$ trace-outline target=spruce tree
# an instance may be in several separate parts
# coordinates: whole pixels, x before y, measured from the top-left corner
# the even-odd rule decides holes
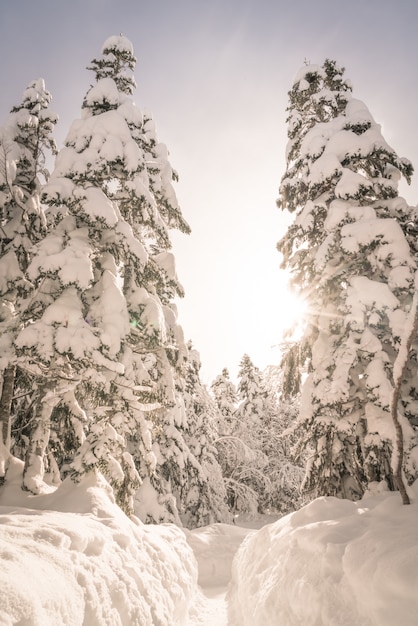
[[[262,429],[262,420],[264,419],[266,406],[268,402],[268,392],[265,386],[262,374],[257,366],[255,366],[250,357],[246,354],[242,358],[238,375],[238,388],[237,386],[238,397],[240,401],[236,412],[236,416],[241,422],[240,428],[244,433],[247,427],[253,433],[259,433]]]
[[[178,177],[169,164],[167,148],[158,141],[153,120],[133,103],[135,57],[130,42],[121,35],[105,41],[101,56],[91,62],[96,79],[83,100],[82,118],[73,122],[42,198],[48,206],[49,232],[37,246],[27,273],[44,288],[31,305],[31,324],[20,332],[15,343],[21,352],[45,374],[45,397],[49,403],[43,421],[53,464],[57,464],[63,476],[69,473],[76,480],[87,471],[101,470],[113,486],[118,503],[127,513],[134,512],[145,521],[181,523],[180,515],[194,479],[199,476],[197,489],[205,489],[211,483],[186,440],[190,433],[183,397],[188,354],[173,299],[184,294],[176,273],[169,232],[173,227],[187,233],[190,229],[182,217],[172,184]],[[26,472],[25,486],[35,491],[44,478],[41,463]],[[46,449],[38,447],[40,460],[45,460]],[[216,498],[205,509],[218,506]],[[192,510],[193,524],[199,516]]]
[[[248,355],[244,355],[240,363],[237,392],[238,398],[238,405],[231,420],[231,432],[218,437],[217,444],[219,451],[219,456],[227,489],[230,508],[235,512],[257,512],[260,508],[263,497],[270,481],[264,472],[267,462],[267,458],[263,450],[264,422],[267,413],[269,401],[267,390],[265,389],[261,374]]]
[[[256,512],[258,505],[258,494],[246,483],[247,467],[253,465],[256,455],[252,447],[243,441],[237,431],[238,424],[236,415],[238,396],[235,384],[231,381],[228,369],[224,368],[221,374],[215,378],[211,385],[211,390],[217,409],[215,445],[217,449],[218,456],[227,495],[227,501],[230,509],[235,515],[239,512]]]
[[[40,408],[39,397],[35,400],[36,391],[39,381],[29,373],[23,374],[25,362],[16,358],[14,343],[17,333],[30,319],[28,312],[33,298],[41,286],[30,279],[27,272],[32,256],[33,246],[42,239],[46,231],[46,221],[40,198],[42,185],[48,177],[48,171],[45,164],[48,152],[57,153],[52,133],[58,117],[49,108],[51,95],[45,88],[44,79],[38,79],[30,84],[24,92],[22,103],[12,108],[11,113],[0,132],[0,326],[0,368],[2,379],[0,403],[0,438],[1,444],[0,479],[4,479],[7,466],[7,459],[13,446],[11,429],[12,411],[16,413],[16,406],[12,406],[14,396],[25,396],[32,394],[34,403]]]
[[[288,437],[284,434],[289,426],[288,417],[280,405],[278,391],[273,384],[269,384],[265,376],[253,363],[248,355],[244,355],[240,365],[238,391],[241,401],[236,411],[235,416],[237,421],[236,432],[244,442],[251,446],[255,454],[255,458],[252,464],[253,471],[252,482],[258,498],[258,510],[262,512],[270,510],[284,514],[295,509],[300,501],[299,491],[301,479],[301,471],[293,459]],[[270,367],[270,381],[273,375]]]
[[[151,441],[150,396],[144,404],[142,391],[157,386],[150,373],[155,366],[152,351],[164,350],[167,336],[163,305],[155,292],[154,284],[157,280],[173,284],[166,268],[160,269],[154,257],[154,242],[167,241],[167,230],[172,221],[169,201],[163,207],[170,217],[164,224],[150,188],[154,184],[162,196],[173,191],[166,179],[171,174],[163,158],[155,160],[144,146],[151,143],[149,121],[133,103],[131,96],[135,84],[131,72],[135,63],[131,42],[121,36],[109,38],[104,44],[102,57],[94,61],[91,69],[96,70],[96,83],[89,89],[84,100],[82,118],[73,123],[50,180],[44,191],[44,200],[49,206],[50,231],[38,247],[28,271],[46,287],[33,305],[32,324],[21,332],[17,340],[20,350],[47,369],[50,382],[62,381],[54,397],[60,401],[52,417],[58,431],[63,423],[78,433],[78,444],[70,434],[64,438],[71,443],[72,452],[60,450],[59,454],[71,466],[74,478],[93,468],[100,468],[113,484],[120,504],[126,511],[131,508],[133,495],[140,481],[129,450],[133,438],[137,453],[151,472],[156,463]],[[79,420],[84,420],[83,429],[76,427]]]
[[[272,405],[273,410],[269,412],[269,417],[267,421],[263,449],[267,457],[267,465],[264,472],[269,479],[269,486],[264,495],[263,508],[283,514],[299,509],[307,500],[301,489],[305,471],[306,460],[308,453],[300,448],[300,429],[298,421],[300,405],[300,393],[290,396],[285,385],[289,372],[280,364],[275,366],[269,366],[263,373],[263,377],[270,396],[273,400]]]
[[[182,493],[182,516],[186,526],[201,526],[217,522],[228,522],[231,518],[227,505],[227,496],[217,452],[215,445],[217,408],[214,401],[200,379],[200,370],[201,366],[200,355],[188,342],[189,352],[182,395],[187,419],[185,433],[185,440],[195,462],[191,464],[188,474],[189,478]]]
[[[234,383],[231,381],[228,369],[224,368],[221,374],[215,378],[211,385],[211,390],[217,406],[219,415],[218,428],[217,428],[219,436],[231,434],[232,430],[233,416],[236,410],[237,398],[237,392]]]
[[[391,395],[393,391],[393,365],[399,350],[402,329],[412,301],[416,266],[407,238],[407,226],[412,217],[410,208],[398,194],[397,186],[402,174],[409,183],[412,165],[397,155],[384,139],[378,126],[364,103],[352,97],[350,85],[334,61],[327,60],[322,67],[307,65],[300,70],[289,93],[287,167],[280,189],[279,207],[293,213],[295,218],[277,247],[283,256],[283,267],[292,273],[291,283],[309,303],[309,316],[304,335],[293,355],[298,354],[309,359],[309,374],[303,388],[300,419],[306,432],[306,442],[314,451],[308,463],[305,487],[312,495],[325,494],[358,499],[373,482],[385,481],[391,489],[395,488],[391,457],[394,435],[390,419]],[[416,353],[411,352],[401,395],[401,402],[410,454],[414,436]],[[410,463],[406,468],[411,479],[415,472]]]

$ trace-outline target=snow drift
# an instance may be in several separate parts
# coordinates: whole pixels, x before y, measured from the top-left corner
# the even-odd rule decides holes
[[[379,626],[416,626],[418,617],[418,485],[415,483],[413,504],[403,507],[398,493],[368,493],[359,503],[330,497],[318,498],[298,511],[287,516],[247,537],[238,551],[232,566],[232,581],[229,591],[229,626]]]
[[[91,473],[77,485],[68,480],[52,493],[40,496],[32,496],[20,490],[22,466],[21,462],[15,462],[9,469],[7,482],[0,490],[0,557],[2,565],[0,571],[0,625],[26,624],[33,626],[87,626],[182,625],[186,623],[190,604],[197,588],[197,564],[181,530],[172,525],[148,526],[131,521],[115,504],[108,484],[98,475]]]
[[[411,489],[412,505],[403,506],[398,493],[384,492],[380,485],[358,502],[328,497],[320,497],[299,510],[257,530],[232,525],[216,524],[190,531],[173,525],[147,526],[131,520],[116,506],[107,481],[91,472],[77,485],[67,480],[49,494],[34,496],[20,491],[22,462],[13,461],[5,484],[0,487],[0,625],[57,626],[220,626],[340,626],[417,626],[418,607],[418,483]],[[224,595],[232,572],[228,593],[228,619]]]

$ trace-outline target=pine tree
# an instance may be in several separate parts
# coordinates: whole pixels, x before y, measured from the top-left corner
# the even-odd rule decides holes
[[[47,152],[57,153],[52,133],[58,117],[49,108],[51,96],[41,78],[30,84],[24,92],[22,103],[12,108],[10,116],[1,130],[0,139],[0,334],[0,367],[2,378],[0,405],[0,437],[2,450],[0,465],[0,479],[4,479],[12,444],[11,419],[13,396],[28,395],[37,385],[26,376],[16,376],[17,361],[13,343],[20,328],[28,322],[27,310],[35,293],[41,287],[30,280],[27,272],[31,259],[33,246],[45,235],[46,221],[40,198],[42,184],[48,177],[48,171],[45,166]],[[25,388],[16,393],[18,384],[25,380]]]
[[[393,364],[399,348],[402,331],[414,292],[415,262],[406,237],[407,224],[411,221],[411,210],[398,195],[397,184],[403,174],[409,183],[413,168],[408,161],[399,158],[382,136],[381,131],[365,105],[351,96],[351,87],[334,61],[326,60],[323,66],[304,66],[297,75],[289,95],[287,169],[281,183],[279,207],[294,214],[294,221],[277,247],[283,255],[283,266],[292,272],[292,284],[308,302],[310,313],[304,336],[296,353],[309,357],[309,374],[302,392],[301,419],[307,432],[306,443],[315,450],[308,464],[305,488],[313,494],[327,494],[351,498],[360,497],[372,482],[385,480],[391,490],[395,487],[391,461],[393,430],[390,420],[390,400],[393,387]],[[416,375],[416,357],[411,356],[401,395],[408,441],[413,445],[413,419],[416,403],[413,380]]]
[[[228,369],[224,368],[221,374],[215,378],[211,385],[211,390],[217,406],[219,415],[219,420],[217,429],[219,436],[227,435],[232,432],[233,416],[236,410],[237,398],[237,392],[234,383],[231,381]]]
[[[228,368],[224,368],[221,374],[211,383],[211,391],[217,409],[215,445],[226,491],[228,506],[233,513],[242,512],[256,512],[258,505],[258,495],[247,483],[245,479],[247,475],[247,467],[252,465],[256,456],[254,450],[242,440],[237,432],[237,419],[235,415],[237,409],[238,397],[235,384],[230,380]]]
[[[244,355],[240,363],[238,387],[237,391],[239,403],[232,417],[228,417],[229,424],[222,423],[223,433],[231,424],[230,431],[220,435],[216,443],[218,448],[220,461],[227,490],[229,506],[234,513],[245,512],[256,513],[260,508],[264,493],[269,485],[269,480],[263,471],[267,465],[267,458],[263,449],[264,421],[271,406],[267,391],[264,386],[261,373],[253,363],[248,355]],[[228,384],[228,393],[232,391]],[[219,391],[219,378],[217,387]]]
[[[44,421],[57,430],[53,438],[55,450],[75,478],[96,467],[104,472],[113,486],[119,503],[127,511],[132,509],[133,496],[141,481],[138,471],[146,478],[154,474],[157,462],[152,436],[162,425],[154,422],[175,405],[172,367],[182,351],[179,326],[172,320],[175,315],[169,299],[183,292],[175,273],[168,232],[173,226],[188,232],[188,227],[182,218],[171,183],[176,176],[169,166],[166,148],[157,142],[153,122],[136,107],[131,97],[135,84],[131,71],[136,66],[131,43],[123,35],[106,40],[100,58],[93,61],[91,67],[96,72],[96,81],[84,97],[82,118],[73,123],[44,193],[51,229],[39,246],[28,270],[36,281],[45,285],[41,294],[32,305],[32,324],[20,333],[16,343],[27,358],[48,372],[48,382],[62,381],[54,396],[59,403]],[[65,424],[73,429],[73,435],[60,436],[59,429]],[[63,449],[62,440],[68,441],[69,449]]]
[[[200,380],[200,370],[201,366],[200,355],[188,342],[189,353],[184,385],[182,392],[187,420],[185,434],[185,440],[193,457],[197,462],[193,463],[188,473],[189,478],[183,491],[181,508],[183,520],[186,526],[191,527],[201,526],[216,522],[228,523],[231,519],[226,502],[227,496],[217,452],[215,445],[216,434],[216,420],[217,412],[215,403]]]
[[[280,366],[269,366],[263,373],[265,384],[270,394],[275,400],[266,428],[263,448],[268,460],[265,472],[269,479],[269,488],[264,495],[263,508],[279,512],[283,515],[296,510],[305,504],[307,499],[301,491],[307,455],[306,451],[301,450],[298,418],[300,409],[300,392],[289,396],[289,391],[285,384],[288,379],[289,371]]]
[[[140,474],[145,480],[136,493],[136,512],[143,521],[165,521],[180,522],[180,513],[184,513],[182,495],[186,487],[202,470],[185,440],[188,419],[182,398],[182,380],[188,355],[182,330],[178,323],[174,298],[183,296],[183,289],[176,275],[174,256],[170,251],[171,245],[169,231],[175,228],[187,234],[191,231],[182,216],[172,184],[178,177],[169,164],[167,148],[158,141],[155,126],[149,113],[142,114],[127,101],[118,110],[127,118],[131,132],[141,155],[141,167],[124,180],[119,177],[118,184],[109,185],[109,192],[135,236],[144,244],[149,259],[143,271],[128,258],[123,265],[123,291],[128,305],[131,327],[128,350],[131,354],[129,385],[139,388],[137,395],[148,417],[147,422],[151,433],[152,443],[151,449],[138,448],[138,432],[132,429],[128,438],[130,447]],[[92,62],[99,87],[104,80],[113,79],[120,90],[119,72],[128,53],[125,47],[120,45],[120,39],[110,38],[103,48],[103,57]],[[85,107],[98,107],[94,87],[85,99]],[[111,69],[114,57],[119,60],[114,64],[114,75]],[[120,381],[121,387],[126,387],[126,372],[124,381]]]
[[[258,367],[256,367],[249,356],[245,354],[240,363],[240,368],[238,374],[238,385],[237,389],[240,402],[236,412],[237,418],[242,420],[242,428],[244,431],[247,425],[245,422],[249,420],[253,420],[252,432],[258,432],[261,428],[261,423],[264,417],[266,406],[268,402],[268,392],[265,386],[262,375]]]
[[[250,484],[257,494],[258,510],[262,512],[271,510],[284,514],[297,508],[300,502],[301,469],[294,460],[292,447],[290,443],[290,436],[284,433],[292,428],[290,422],[294,414],[294,408],[279,402],[279,392],[272,380],[272,367],[268,371],[270,385],[265,375],[253,363],[248,355],[244,355],[240,365],[238,391],[241,401],[235,414],[237,421],[236,431],[242,440],[253,449],[255,456],[252,465],[253,472]]]
[[[70,472],[74,479],[96,468],[107,476],[114,489],[118,503],[128,513],[134,510],[145,521],[173,521],[180,524],[178,494],[189,479],[189,466],[184,460],[193,457],[184,439],[186,423],[177,382],[185,366],[188,351],[172,300],[184,292],[177,278],[169,234],[173,227],[189,233],[189,227],[182,217],[172,184],[178,177],[169,164],[167,148],[158,142],[152,118],[138,109],[131,98],[135,85],[132,73],[135,63],[131,44],[123,35],[106,39],[101,56],[90,64],[97,80],[84,97],[82,118],[75,121],[57,158],[54,172],[44,191],[44,200],[49,206],[50,231],[38,246],[29,271],[45,288],[32,307],[32,324],[20,333],[17,343],[21,351],[48,371],[49,383],[62,381],[53,396],[57,404],[44,420],[50,430],[49,445],[62,473]]]

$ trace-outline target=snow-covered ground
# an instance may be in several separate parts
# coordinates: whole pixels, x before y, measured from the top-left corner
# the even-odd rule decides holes
[[[15,463],[9,471],[7,483],[0,490],[0,626],[43,626],[122,626],[181,625],[187,623],[187,614],[197,589],[197,565],[183,532],[173,525],[148,526],[130,521],[113,502],[113,496],[103,478],[92,473],[78,485],[66,481],[53,493],[40,496],[31,496],[20,491],[21,469],[20,463]]]
[[[238,548],[246,536],[252,531],[243,527],[223,524],[214,524],[209,526],[191,531],[185,530],[187,541],[193,550],[198,566],[198,582],[200,589],[196,597],[195,603],[189,614],[189,626],[221,626],[227,623],[227,612],[226,593],[231,576],[232,562]]]
[[[408,506],[402,506],[399,493],[382,492],[368,495],[359,503],[328,497],[318,498],[301,509],[262,529],[248,538],[240,548],[234,561],[231,585],[228,592],[230,625],[238,626],[418,626],[418,484],[412,492],[413,502]]]
[[[413,503],[403,507],[398,493],[375,492],[357,503],[331,498],[319,498],[295,513],[255,530],[271,518],[239,521],[237,525],[216,524],[191,531],[170,525],[148,526],[129,520],[114,503],[111,491],[103,479],[92,474],[76,486],[67,480],[56,490],[40,496],[32,496],[20,490],[21,464],[15,461],[9,471],[7,483],[0,488],[0,626],[225,626],[418,626],[418,485],[413,491]]]

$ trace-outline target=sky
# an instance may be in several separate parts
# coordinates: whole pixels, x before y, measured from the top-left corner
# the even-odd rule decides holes
[[[172,234],[178,274],[187,295],[178,303],[179,323],[202,357],[202,380],[209,385],[225,366],[235,380],[241,358],[246,352],[260,369],[279,363],[283,329],[298,313],[287,287],[287,276],[281,269],[276,244],[284,233],[290,218],[275,207],[279,186],[285,167],[287,93],[295,75],[305,61],[320,64],[328,57],[336,60],[353,84],[353,95],[364,101],[383,130],[384,137],[400,156],[409,158],[418,170],[418,39],[415,32],[418,21],[417,0],[315,0],[275,0],[161,0],[152,3],[139,0],[1,0],[0,5],[0,125],[12,106],[19,103],[26,84],[42,76],[53,98],[52,107],[60,117],[55,137],[61,147],[72,121],[80,116],[82,99],[95,77],[86,69],[109,35],[122,33],[132,41],[137,62],[135,76],[138,87],[134,95],[136,105],[153,113],[159,139],[169,148],[170,162],[181,178],[175,187],[185,218],[191,226],[192,235]],[[418,204],[418,171],[410,188],[403,184],[400,191],[411,205]]]

